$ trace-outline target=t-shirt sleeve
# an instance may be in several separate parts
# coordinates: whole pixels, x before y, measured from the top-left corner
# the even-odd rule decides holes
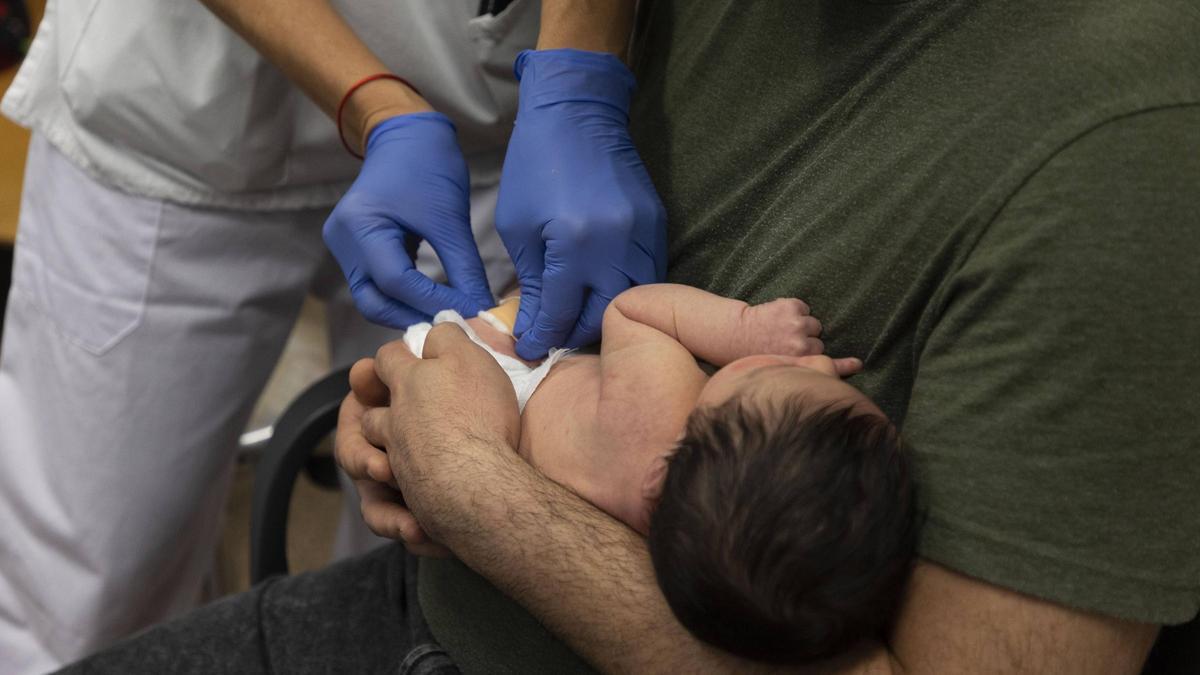
[[[1087,132],[1049,158],[1009,200],[935,297],[920,330],[917,373],[903,431],[916,453],[927,518],[921,545],[922,556],[975,578],[1060,603],[1133,620],[1168,624],[1189,621],[1200,609],[1200,106],[1178,106],[1130,115]]]

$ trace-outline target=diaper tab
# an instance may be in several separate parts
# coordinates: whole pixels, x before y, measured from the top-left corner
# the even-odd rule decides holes
[[[512,336],[515,323],[519,310],[520,300],[519,295],[502,300],[496,307],[479,312],[478,317],[500,332]]]

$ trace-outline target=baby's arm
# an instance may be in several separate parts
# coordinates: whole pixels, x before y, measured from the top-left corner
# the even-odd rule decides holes
[[[821,322],[809,315],[809,307],[801,299],[785,298],[754,306],[741,301],[722,297],[693,287],[675,284],[654,284],[634,287],[622,293],[611,303],[605,318],[603,341],[605,345],[632,332],[622,322],[632,322],[653,328],[677,341],[692,354],[719,367],[745,356],[760,354],[802,355],[822,354],[824,344],[816,337],[821,331]]]

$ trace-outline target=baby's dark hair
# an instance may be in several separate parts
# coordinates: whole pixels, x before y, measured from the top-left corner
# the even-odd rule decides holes
[[[913,562],[918,526],[918,507],[908,459],[896,430],[883,416],[853,413],[846,405],[814,408],[801,397],[792,397],[771,406],[737,399],[693,412],[669,468],[659,503],[651,519],[648,542],[658,582],[677,619],[696,637],[740,656],[773,663],[797,663],[822,658],[847,650],[863,637],[880,635],[891,623]]]

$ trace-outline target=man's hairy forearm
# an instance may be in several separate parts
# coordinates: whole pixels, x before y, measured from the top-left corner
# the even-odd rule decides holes
[[[774,672],[774,668],[744,661],[697,641],[676,621],[657,586],[645,544],[637,534],[533,470],[514,453],[480,449],[461,468],[478,476],[459,476],[450,492],[462,498],[450,507],[457,511],[436,520],[456,524],[451,531],[434,533],[466,563],[519,602],[588,661],[604,672]],[[887,657],[877,650],[873,660],[856,660],[836,665],[837,672],[888,673]],[[799,672],[831,672],[832,663]],[[480,486],[463,491],[462,485]]]
[[[326,112],[332,116],[341,98],[352,84],[365,76],[389,70],[354,33],[334,8],[324,0],[202,0],[205,5],[282,71]],[[360,142],[374,123],[392,115],[431,109],[425,101],[411,89],[398,82],[390,80],[375,82],[356,93],[347,106],[344,129],[351,143]]]
[[[1154,641],[1158,627],[1113,619],[1041,601],[957,574],[925,561],[919,563],[888,647],[874,642],[833,661],[788,669],[744,661],[697,641],[675,620],[657,585],[644,541],[637,534],[538,473],[510,450],[480,446],[466,453],[453,478],[440,485],[440,493],[454,496],[443,501],[439,522],[455,524],[450,530],[433,533],[465,562],[521,604],[585,659],[604,672],[675,672],[734,673],[779,672],[878,675],[906,673],[1136,673]]]

